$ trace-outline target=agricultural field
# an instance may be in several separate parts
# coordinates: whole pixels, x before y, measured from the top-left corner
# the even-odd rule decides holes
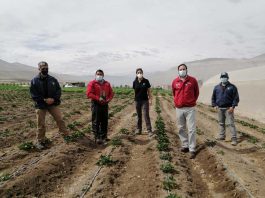
[[[134,198],[151,197],[177,198],[182,197],[265,197],[265,125],[250,118],[236,116],[236,125],[239,135],[239,144],[235,147],[231,146],[229,139],[229,129],[227,133],[227,141],[214,141],[218,131],[217,114],[212,108],[201,103],[197,104],[197,155],[195,159],[189,159],[189,155],[179,152],[180,143],[177,133],[175,110],[171,93],[160,89],[153,90],[153,99],[150,113],[153,129],[156,134],[156,138],[149,138],[146,132],[141,135],[133,135],[136,128],[136,114],[133,97],[133,90],[128,88],[114,88],[115,95],[109,106],[109,125],[108,136],[110,140],[107,145],[96,145],[91,130],[91,121],[90,100],[87,99],[83,88],[68,88],[63,89],[61,109],[68,128],[71,133],[71,137],[65,140],[58,134],[56,124],[49,114],[46,119],[48,148],[44,150],[37,150],[34,146],[36,127],[35,109],[29,95],[29,88],[17,85],[0,85],[0,197],[130,197]]]

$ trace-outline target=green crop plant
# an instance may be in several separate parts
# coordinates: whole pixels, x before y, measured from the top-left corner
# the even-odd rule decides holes
[[[217,150],[217,154],[224,155],[225,154],[223,150],[219,150],[218,152]]]
[[[241,133],[242,137],[246,138],[248,142],[255,144],[260,141],[255,137],[241,131],[238,132]]]
[[[0,121],[7,121],[9,119],[7,117],[1,116],[0,117]]]
[[[204,133],[202,130],[197,127],[196,128],[196,133],[199,135],[203,135]]]
[[[137,113],[133,113],[132,117],[136,117],[137,115]]]
[[[92,129],[91,130],[91,125],[86,126],[88,127],[82,129],[82,132],[85,133],[91,133]]]
[[[170,142],[166,134],[164,134],[158,133],[157,137],[158,135],[158,142],[161,143],[170,143]]]
[[[179,188],[179,186],[176,182],[176,181],[172,175],[170,176],[168,176],[164,179],[163,184],[163,188],[166,190],[171,191],[171,190]]]
[[[165,197],[168,198],[181,198],[181,197],[175,194],[171,194],[171,193],[167,196]]]
[[[251,135],[247,141],[251,143],[255,144],[259,141],[258,140],[256,137],[252,136]]]
[[[116,162],[110,157],[112,156],[101,155],[100,158],[96,164],[100,166],[110,166],[114,164]]]
[[[116,147],[119,146],[123,145],[122,144],[122,141],[120,137],[115,137],[113,138],[112,138],[109,144]]]
[[[160,168],[164,173],[173,173],[175,171],[174,167],[171,163],[167,162],[167,163],[162,164]]]
[[[21,144],[17,147],[21,150],[30,151],[31,150],[35,148],[35,147],[32,142],[25,142]]]
[[[27,123],[28,123],[30,128],[35,128],[36,127],[36,123],[34,121],[30,120],[28,120]]]
[[[172,157],[170,153],[168,152],[160,154],[160,159],[163,160],[171,161],[172,159]]]
[[[76,131],[70,135],[64,137],[64,140],[67,142],[73,142],[80,138],[84,137],[86,135],[82,132],[80,131]]]
[[[205,145],[209,147],[214,147],[216,145],[216,141],[207,139],[205,142]]]
[[[236,119],[235,121],[239,123],[244,126],[246,126],[253,129],[257,129],[260,128],[256,125],[246,122],[245,121]]]
[[[162,142],[157,144],[157,149],[160,151],[169,151],[169,143]]]
[[[125,128],[121,128],[119,132],[122,134],[128,135],[129,134],[129,130]]]
[[[11,179],[12,176],[9,174],[4,174],[0,176],[0,182],[6,181],[10,179]]]

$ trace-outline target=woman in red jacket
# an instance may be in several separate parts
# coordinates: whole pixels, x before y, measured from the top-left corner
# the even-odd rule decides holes
[[[195,113],[195,107],[199,94],[199,89],[198,84],[196,79],[188,75],[187,74],[187,67],[184,63],[178,66],[178,73],[179,77],[176,78],[172,83],[172,90],[174,98],[174,101],[176,109],[177,119],[177,123],[179,131],[179,135],[182,145],[181,152],[190,152],[190,158],[195,158],[196,154],[196,141],[195,134],[196,136]],[[186,125],[188,129],[188,134],[187,132]]]
[[[91,99],[92,122],[92,130],[95,136],[95,141],[99,144],[100,144],[108,140],[107,138],[108,120],[108,104],[112,99],[114,95],[113,91],[109,82],[104,80],[104,73],[101,69],[97,70],[95,76],[95,80],[90,81],[87,87],[87,89],[86,93],[87,97]]]

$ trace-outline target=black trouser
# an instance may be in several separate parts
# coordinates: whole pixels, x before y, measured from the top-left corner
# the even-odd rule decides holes
[[[142,101],[135,101],[136,109],[138,117],[137,126],[137,130],[138,128],[141,132],[142,130],[142,110],[143,108],[144,117],[146,124],[146,125],[148,132],[151,132],[152,130],[150,118],[149,113],[149,102],[148,100],[144,100]]]
[[[94,101],[93,100],[91,104],[92,116],[92,130],[94,134],[96,139],[106,139],[107,137],[108,119],[108,104],[106,104],[102,105]]]

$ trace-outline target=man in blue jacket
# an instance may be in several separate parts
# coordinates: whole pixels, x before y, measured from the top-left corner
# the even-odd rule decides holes
[[[216,85],[214,88],[212,96],[212,106],[218,109],[218,116],[220,128],[219,137],[215,138],[218,140],[225,140],[226,135],[225,134],[225,124],[226,118],[227,118],[230,128],[232,136],[231,144],[234,146],[238,145],[237,144],[237,134],[234,122],[234,110],[237,105],[238,107],[239,100],[239,96],[238,91],[236,86],[232,84],[228,81],[229,77],[227,72],[222,72],[220,78],[220,84]]]
[[[48,63],[43,61],[38,64],[39,74],[31,80],[30,93],[32,98],[35,103],[36,112],[37,118],[37,124],[38,130],[36,136],[36,147],[39,149],[44,149],[46,140],[45,134],[46,130],[45,125],[45,118],[47,111],[52,115],[56,122],[59,129],[59,133],[63,135],[63,136],[67,136],[69,133],[62,118],[61,112],[58,106],[60,103],[61,92],[61,88],[57,80],[53,77],[48,74]]]

